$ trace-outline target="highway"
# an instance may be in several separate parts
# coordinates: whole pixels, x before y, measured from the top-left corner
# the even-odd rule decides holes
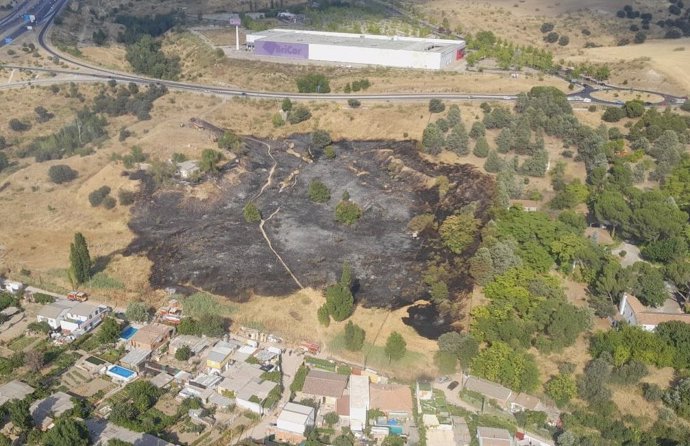
[[[423,101],[435,98],[449,100],[514,101],[518,96],[509,94],[471,93],[454,92],[440,93],[391,93],[369,94],[310,94],[287,92],[254,91],[250,90],[207,85],[195,83],[164,80],[109,69],[87,63],[79,59],[56,51],[48,42],[48,37],[54,18],[65,5],[68,0],[38,0],[37,6],[33,8],[37,26],[42,25],[37,37],[39,46],[50,55],[79,68],[79,71],[47,68],[40,68],[12,65],[4,65],[6,68],[84,77],[84,82],[100,82],[104,80],[114,80],[122,82],[133,82],[139,84],[161,84],[172,90],[211,94],[221,96],[269,99],[282,99],[287,97],[294,100],[327,101],[356,99],[363,101],[396,101],[400,102]],[[597,88],[583,83],[580,91],[568,95],[569,101],[605,105],[620,105],[620,101],[605,101],[591,96]],[[667,104],[685,99],[663,93],[643,90],[632,90],[662,96]],[[631,89],[607,85],[603,85],[598,88],[629,91]],[[22,26],[10,35],[20,35],[26,31],[26,26]],[[3,37],[0,23],[0,38]],[[48,83],[44,78],[41,83]],[[8,88],[11,84],[2,87]]]
[[[0,24],[0,47],[10,44],[15,40],[26,32],[31,32],[27,29],[27,25],[35,27],[46,21],[50,18],[52,18],[51,11],[58,11],[57,5],[58,0],[37,0],[32,4],[33,0],[27,0],[14,9],[11,15],[5,18]],[[32,15],[36,17],[36,23],[28,23],[24,21],[23,15]]]

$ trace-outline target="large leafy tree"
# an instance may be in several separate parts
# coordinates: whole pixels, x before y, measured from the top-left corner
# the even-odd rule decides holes
[[[472,372],[478,376],[500,383],[514,390],[521,391],[533,391],[539,383],[539,375],[537,367],[533,357],[525,353],[521,353],[514,350],[504,342],[495,342],[478,354],[472,363]]]
[[[365,331],[361,327],[353,323],[349,320],[344,329],[345,343],[346,349],[352,351],[360,351],[363,347],[365,336]]]
[[[351,290],[352,281],[351,268],[348,263],[344,263],[341,278],[339,282],[330,286],[326,290],[326,307],[331,317],[336,321],[342,321],[348,318],[352,313],[354,309],[354,297]]]
[[[91,260],[86,240],[81,233],[77,232],[74,236],[74,240],[70,247],[70,276],[76,284],[81,284],[87,282],[91,276]]]
[[[106,317],[102,323],[99,331],[97,335],[98,341],[102,343],[112,343],[116,342],[119,338],[120,334],[120,327],[118,323],[114,318],[110,317]]]
[[[461,213],[449,216],[443,222],[439,230],[440,235],[446,248],[455,254],[460,254],[472,243],[479,227],[479,220],[474,217],[473,212],[466,210]]]
[[[385,354],[389,357],[389,361],[402,359],[405,355],[407,351],[407,344],[405,340],[401,334],[394,331],[388,336],[385,346]]]
[[[568,403],[571,399],[575,397],[577,393],[577,386],[575,380],[571,377],[573,376],[560,374],[553,377],[544,385],[546,394],[552,398],[556,404],[560,407]]]
[[[85,446],[89,445],[89,440],[88,431],[84,422],[65,417],[58,419],[54,427],[47,432],[43,438],[43,446]]]

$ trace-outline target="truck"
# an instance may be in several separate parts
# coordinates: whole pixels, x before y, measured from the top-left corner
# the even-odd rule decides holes
[[[84,292],[80,291],[71,291],[71,292],[67,294],[67,299],[71,301],[73,301],[84,302],[88,300],[88,294]]]

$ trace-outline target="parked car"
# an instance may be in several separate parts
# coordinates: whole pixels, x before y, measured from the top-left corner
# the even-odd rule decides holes
[[[448,386],[447,388],[450,390],[453,390],[458,387],[459,383],[458,381],[452,381]]]
[[[443,383],[448,381],[451,379],[447,376],[442,376],[437,379],[438,384],[439,383]]]

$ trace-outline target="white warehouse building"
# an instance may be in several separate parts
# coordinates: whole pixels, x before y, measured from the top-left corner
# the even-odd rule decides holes
[[[352,64],[380,65],[400,68],[441,69],[463,59],[465,52],[465,42],[461,40],[454,40],[344,33],[297,30],[272,29],[247,35],[247,45],[256,55],[288,58],[298,60],[310,60]]]

